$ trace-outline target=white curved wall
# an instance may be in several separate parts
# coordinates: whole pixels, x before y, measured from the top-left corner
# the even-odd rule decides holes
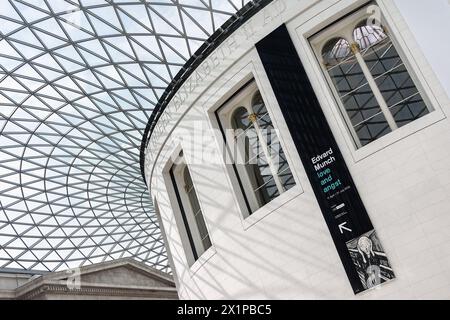
[[[306,39],[346,11],[356,8],[365,2],[345,0],[277,0],[257,15],[223,44],[198,70],[171,103],[152,137],[147,153],[146,172],[153,198],[157,201],[178,284],[181,299],[297,299],[450,298],[450,218],[450,177],[449,66],[445,41],[434,42],[432,50],[426,45],[437,27],[449,29],[448,4],[444,0],[428,3],[426,11],[421,0],[379,0],[392,30],[424,85],[436,111],[424,120],[413,124],[358,152],[351,146],[347,133]],[[355,297],[349,283],[331,237],[254,46],[257,42],[282,23],[286,23],[330,125],[397,276],[396,280],[377,289]],[[230,179],[219,155],[217,133],[202,134],[202,139],[189,140],[199,128],[213,128],[212,113],[227,97],[248,80],[253,74],[265,100],[296,179],[297,187],[258,213],[249,224],[243,221]],[[181,149],[192,159],[189,166],[214,247],[189,269],[182,240],[183,232],[178,229],[171,203],[176,201],[166,179],[171,157]],[[212,152],[205,161],[200,161],[198,152],[202,145]]]

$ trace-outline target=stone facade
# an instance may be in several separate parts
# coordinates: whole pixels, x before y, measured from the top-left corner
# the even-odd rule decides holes
[[[80,268],[80,269],[47,274],[40,276],[14,275],[5,275],[0,277],[2,286],[0,290],[0,299],[35,300],[125,300],[135,299],[144,300],[178,299],[177,293],[174,282],[170,276],[129,259],[123,259],[115,261],[97,264]]]

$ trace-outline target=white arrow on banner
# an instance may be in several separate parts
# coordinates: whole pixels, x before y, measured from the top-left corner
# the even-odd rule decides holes
[[[351,232],[353,231],[349,228],[348,228],[344,226],[348,223],[346,222],[342,223],[339,226],[339,227],[341,234],[344,234],[344,230],[350,232]]]

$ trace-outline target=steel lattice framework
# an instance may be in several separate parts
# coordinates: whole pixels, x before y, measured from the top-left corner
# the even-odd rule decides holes
[[[148,118],[167,86],[198,47],[232,15],[249,1],[236,0],[0,0],[0,268],[53,271],[130,256],[163,271],[170,272],[163,242],[146,187],[141,178],[139,163],[139,147]]]

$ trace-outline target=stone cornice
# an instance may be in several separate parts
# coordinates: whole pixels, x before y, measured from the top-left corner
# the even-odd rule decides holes
[[[16,292],[13,299],[27,300],[31,300],[44,294],[55,294],[69,296],[81,296],[104,297],[140,298],[155,299],[178,299],[176,288],[137,287],[133,286],[128,287],[122,286],[113,286],[94,284],[81,284],[80,289],[70,289],[64,284],[52,281],[46,282],[45,281],[30,289]]]
[[[68,278],[72,275],[64,271],[48,274],[33,279],[14,290],[0,291],[0,299],[11,299],[30,300],[44,295],[55,294],[69,297],[82,296],[95,298],[95,296],[106,297],[116,297],[140,299],[178,299],[177,293],[174,282],[170,275],[162,273],[132,259],[122,259],[98,264],[83,267],[79,269],[80,277],[79,289],[71,289],[72,283],[68,283]],[[143,286],[102,283],[97,283],[82,281],[84,276],[113,269],[123,267],[134,272],[155,280],[162,285],[161,287]]]

